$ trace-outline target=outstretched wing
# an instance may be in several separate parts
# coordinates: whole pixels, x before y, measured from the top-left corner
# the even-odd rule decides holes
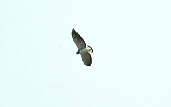
[[[81,54],[82,61],[83,61],[85,65],[90,66],[91,66],[92,62],[92,58],[90,54],[91,53],[86,52],[88,53],[85,53]]]
[[[80,50],[86,48],[86,44],[83,38],[73,29],[72,32],[72,36],[73,40],[78,48]]]

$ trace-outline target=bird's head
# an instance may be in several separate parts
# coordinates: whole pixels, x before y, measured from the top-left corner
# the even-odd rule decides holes
[[[89,52],[93,53],[93,48],[91,46],[87,45],[87,47],[85,48],[87,48]]]

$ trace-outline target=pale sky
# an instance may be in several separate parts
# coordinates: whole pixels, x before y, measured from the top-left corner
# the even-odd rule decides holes
[[[171,107],[171,0],[93,0],[8,0],[1,0],[0,3],[0,107]],[[81,60],[80,55],[76,55],[77,49],[72,39],[71,34],[72,28],[75,28],[78,33],[84,38],[87,44],[93,47],[94,52],[92,55],[93,59],[93,63],[91,67],[85,66]]]

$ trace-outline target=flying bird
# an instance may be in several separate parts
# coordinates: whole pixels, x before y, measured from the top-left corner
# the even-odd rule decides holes
[[[86,66],[91,66],[92,62],[92,58],[90,52],[92,53],[93,51],[92,47],[91,47],[87,45],[86,44],[84,40],[78,33],[78,32],[75,31],[73,27],[72,32],[72,36],[73,40],[76,45],[78,49],[78,52],[77,50],[76,54],[80,54],[83,62]]]

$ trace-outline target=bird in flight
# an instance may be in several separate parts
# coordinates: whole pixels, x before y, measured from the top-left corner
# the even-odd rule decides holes
[[[92,53],[93,51],[92,47],[91,47],[87,45],[86,44],[84,40],[78,33],[78,31],[77,33],[73,27],[72,32],[72,36],[73,40],[76,45],[78,49],[78,52],[77,50],[76,54],[80,54],[83,62],[86,66],[91,66],[92,62],[92,58],[90,52]]]

